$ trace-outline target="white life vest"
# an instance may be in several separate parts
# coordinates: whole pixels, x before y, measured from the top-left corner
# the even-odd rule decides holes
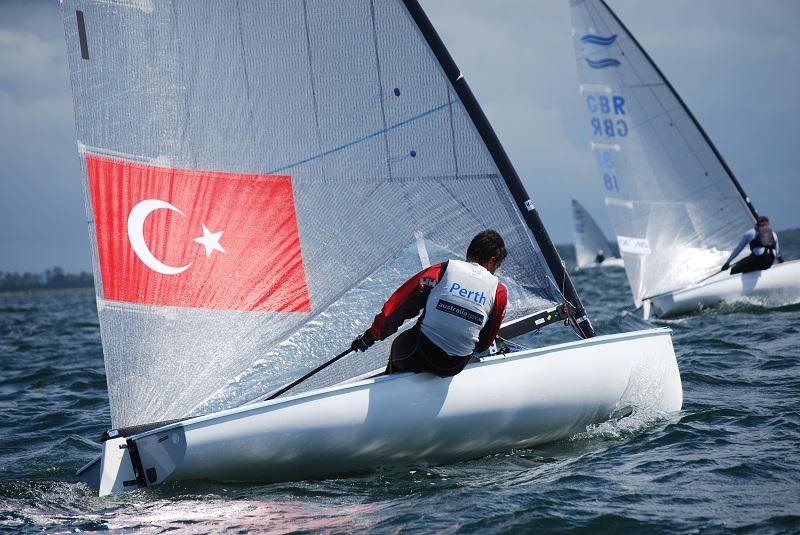
[[[421,324],[421,332],[432,342],[450,356],[467,356],[473,353],[481,330],[486,324],[493,308],[499,279],[479,264],[456,260],[450,260],[442,278],[431,291],[427,299],[424,315]]]

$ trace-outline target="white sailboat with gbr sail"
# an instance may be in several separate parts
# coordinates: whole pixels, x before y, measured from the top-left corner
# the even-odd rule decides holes
[[[745,231],[754,225],[758,213],[715,146],[665,76],[603,0],[571,0],[572,30],[576,53],[580,93],[587,115],[591,146],[605,190],[605,200],[617,238],[636,306],[642,308],[645,319],[652,314],[663,317],[688,312],[722,302],[744,302],[767,306],[782,306],[800,302],[800,260],[778,264],[767,270],[733,275],[719,270]]]
[[[450,462],[567,437],[587,426],[643,406],[664,413],[681,409],[682,389],[669,329],[597,336],[534,206],[465,81],[415,0],[382,0],[266,2],[66,0],[62,3],[111,411],[111,429],[104,434],[103,454],[80,470],[79,477],[105,494],[178,480],[273,481],[328,476],[376,466],[417,462]],[[426,264],[461,256],[473,234],[486,228],[498,229],[510,250],[500,273],[510,295],[502,337],[512,338],[540,328],[573,330],[581,340],[541,348],[514,350],[480,359],[452,378],[407,374],[370,376],[369,371],[385,365],[388,343],[348,357],[272,400],[263,395],[328,360],[366,327],[389,292]]]

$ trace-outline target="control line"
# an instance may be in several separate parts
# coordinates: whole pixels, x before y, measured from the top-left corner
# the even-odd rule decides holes
[[[367,135],[363,137],[296,162],[277,168],[267,171],[266,174],[275,174],[292,168],[324,157],[363,142],[390,131],[418,120],[448,107],[452,103],[448,102],[435,107],[417,115]]]

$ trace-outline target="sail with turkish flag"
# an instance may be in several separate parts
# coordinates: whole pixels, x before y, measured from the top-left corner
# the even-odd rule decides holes
[[[508,289],[507,321],[570,301],[582,319],[582,306],[525,190],[464,81],[415,2],[396,0],[270,0],[226,2],[215,0],[64,0],[62,6],[75,108],[76,125],[113,427],[119,427],[231,408],[282,385],[343,351],[368,325],[390,293],[427,264],[462,257],[473,235],[490,227],[502,234],[509,250],[500,274]],[[324,379],[328,384],[384,365],[391,340],[345,360]]]
[[[87,170],[95,221],[103,297],[112,300],[143,304],[255,312],[311,312],[311,307],[304,273],[290,175],[249,175],[173,169],[87,156]]]

